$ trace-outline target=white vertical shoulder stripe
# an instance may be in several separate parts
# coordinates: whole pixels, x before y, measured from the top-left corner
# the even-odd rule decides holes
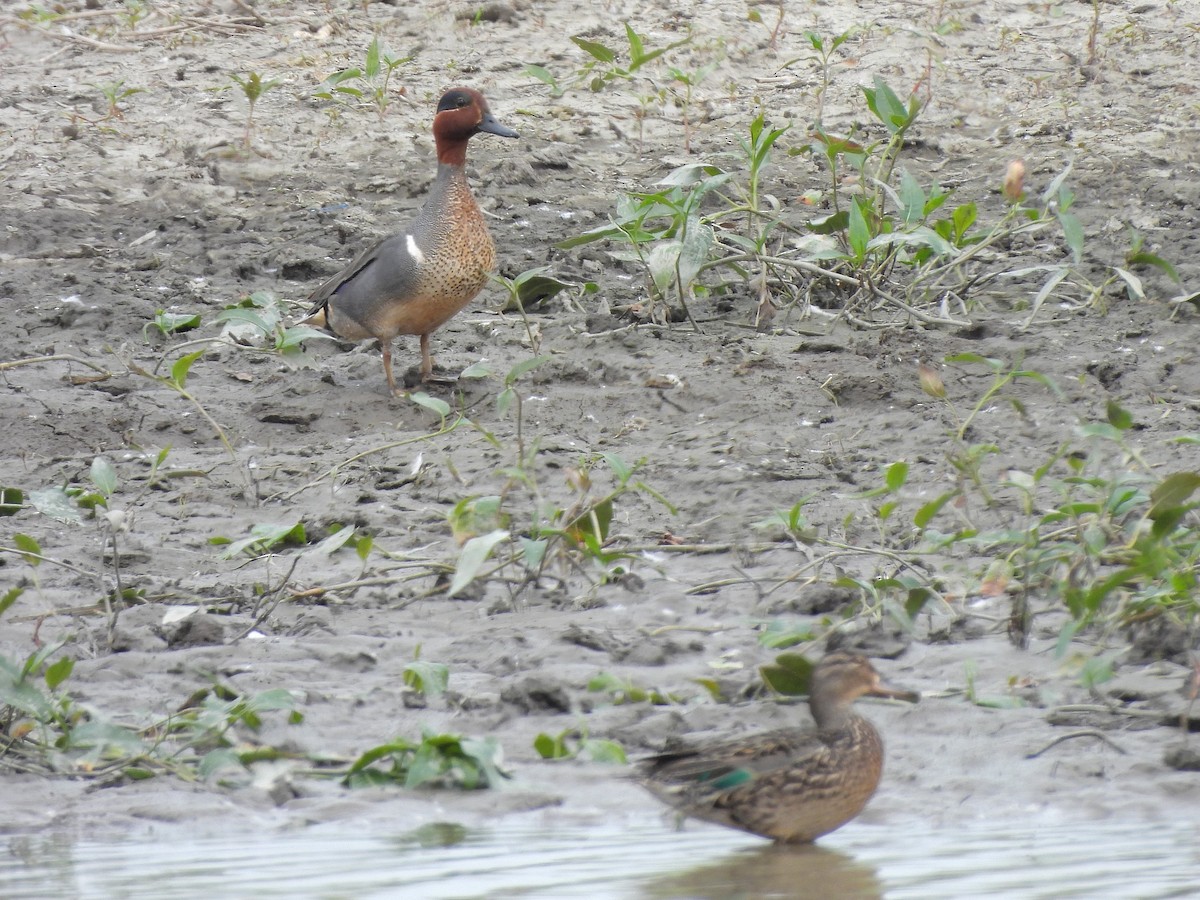
[[[413,235],[409,234],[406,237],[406,248],[408,253],[417,264],[422,264],[425,260],[424,255],[420,249]]]

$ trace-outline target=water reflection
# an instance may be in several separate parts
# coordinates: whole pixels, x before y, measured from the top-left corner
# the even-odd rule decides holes
[[[836,832],[816,847],[782,848],[715,826],[691,826],[678,833],[657,820],[587,825],[548,822],[517,824],[508,819],[491,829],[469,829],[455,823],[439,823],[408,832],[387,834],[361,824],[323,825],[299,831],[191,835],[178,830],[113,840],[77,839],[60,834],[0,835],[0,897],[27,900],[43,898],[117,898],[169,900],[221,897],[446,900],[572,900],[758,900],[762,898],[910,898],[992,896],[1032,898],[1160,898],[1200,896],[1200,831],[1196,823],[1085,823],[1061,827],[1019,823],[939,831],[854,825]]]
[[[884,897],[884,891],[874,868],[842,852],[817,845],[793,847],[768,845],[738,851],[712,863],[653,879],[642,888],[639,896],[645,900],[756,900],[760,898],[787,898],[791,900],[828,900],[832,898],[860,898],[866,900]]]

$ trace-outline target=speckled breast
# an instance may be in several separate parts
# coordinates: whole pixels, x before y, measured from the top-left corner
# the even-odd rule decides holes
[[[495,265],[495,247],[481,212],[468,192],[463,192],[455,197],[446,219],[452,226],[436,234],[436,245],[426,257],[420,268],[419,287],[406,315],[409,333],[419,334],[431,332],[462,310],[482,289]]]

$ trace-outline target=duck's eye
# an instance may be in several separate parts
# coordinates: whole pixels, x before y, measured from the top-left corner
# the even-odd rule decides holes
[[[456,103],[457,107],[462,108],[469,104],[469,98],[463,96],[457,97]]]

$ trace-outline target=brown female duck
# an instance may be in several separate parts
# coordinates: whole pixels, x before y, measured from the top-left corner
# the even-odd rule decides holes
[[[916,702],[918,695],[886,685],[866,657],[836,651],[824,657],[813,669],[809,702],[816,729],[784,729],[670,752],[644,760],[640,765],[641,782],[661,800],[687,815],[788,843],[807,843],[842,826],[862,810],[880,782],[884,746],[875,728],[851,708],[856,699],[863,696],[890,697]]]

